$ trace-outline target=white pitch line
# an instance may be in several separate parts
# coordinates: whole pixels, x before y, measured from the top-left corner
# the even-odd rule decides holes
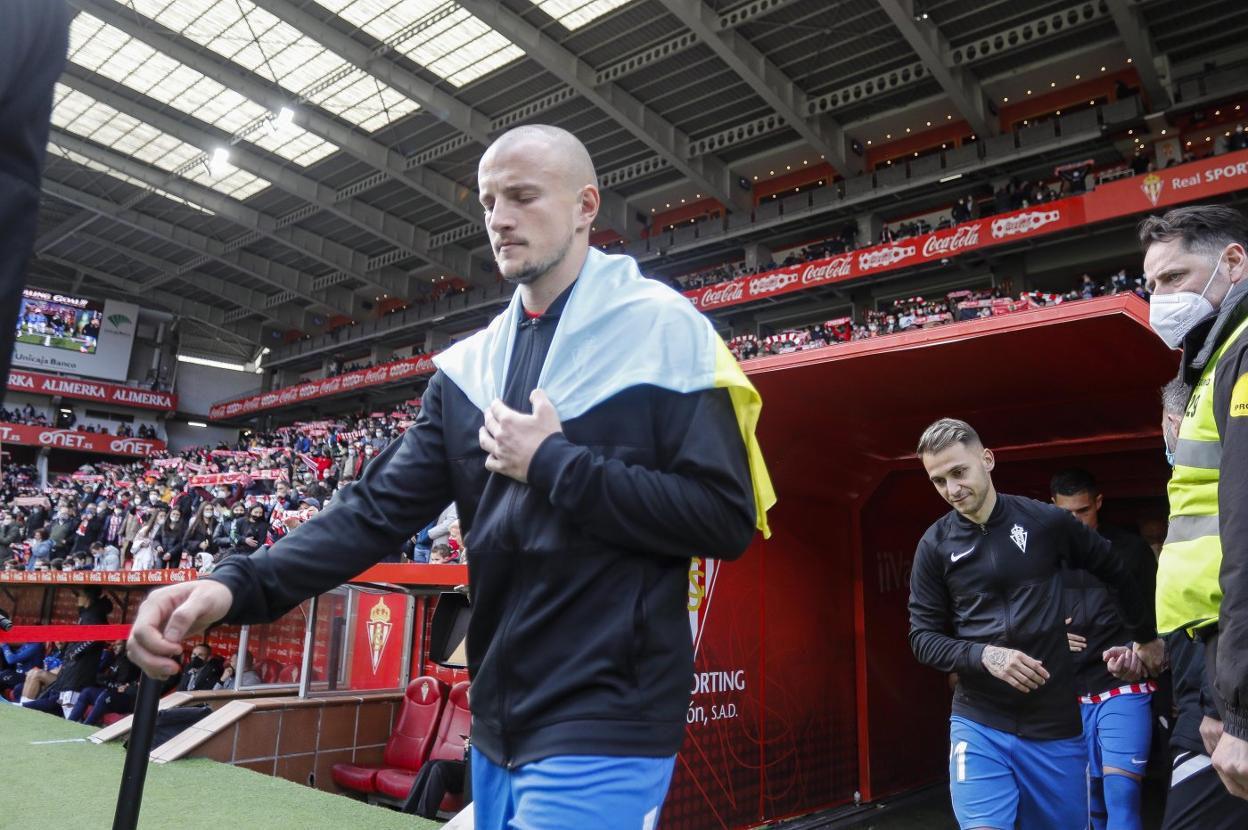
[[[87,742],[87,738],[76,738],[74,739],[64,739],[54,740],[36,741],[30,742],[30,745],[45,745],[54,744],[77,743]]]

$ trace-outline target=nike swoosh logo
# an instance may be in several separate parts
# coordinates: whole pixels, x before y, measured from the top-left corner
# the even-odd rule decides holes
[[[975,548],[973,545],[973,547],[961,553],[951,554],[951,562],[956,562],[974,552]]]
[[[1142,760],[1140,759],[1135,759],[1133,756],[1131,759],[1131,763],[1137,765],[1144,765],[1147,763],[1147,759]]]

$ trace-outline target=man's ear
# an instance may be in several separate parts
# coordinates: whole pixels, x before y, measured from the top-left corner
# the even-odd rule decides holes
[[[597,187],[590,185],[585,185],[580,192],[578,202],[578,216],[576,224],[577,230],[590,229],[599,212],[601,205],[601,195]]]
[[[1227,264],[1228,275],[1231,283],[1236,284],[1248,277],[1248,254],[1241,243],[1232,243],[1225,252],[1224,259]]]
[[[995,457],[992,451],[985,448],[983,452],[984,453],[983,457],[985,468],[990,473],[995,467]]]

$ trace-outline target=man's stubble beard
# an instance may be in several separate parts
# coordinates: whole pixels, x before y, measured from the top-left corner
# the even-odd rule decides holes
[[[517,274],[510,276],[500,271],[505,281],[514,285],[530,285],[548,273],[565,259],[570,249],[575,234],[570,234],[564,243],[554,256],[543,262],[532,264],[524,268]]]

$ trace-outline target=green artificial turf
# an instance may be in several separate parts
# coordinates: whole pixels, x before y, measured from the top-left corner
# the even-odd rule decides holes
[[[239,768],[203,759],[186,759],[162,765],[149,764],[139,821],[140,830],[220,830],[228,828],[327,830],[428,830],[441,824]],[[111,829],[124,759],[121,743],[97,745],[88,741],[39,744],[35,742],[85,739],[94,729],[0,702],[0,756],[10,774],[0,810],[0,830],[46,827],[51,820],[77,830]]]

